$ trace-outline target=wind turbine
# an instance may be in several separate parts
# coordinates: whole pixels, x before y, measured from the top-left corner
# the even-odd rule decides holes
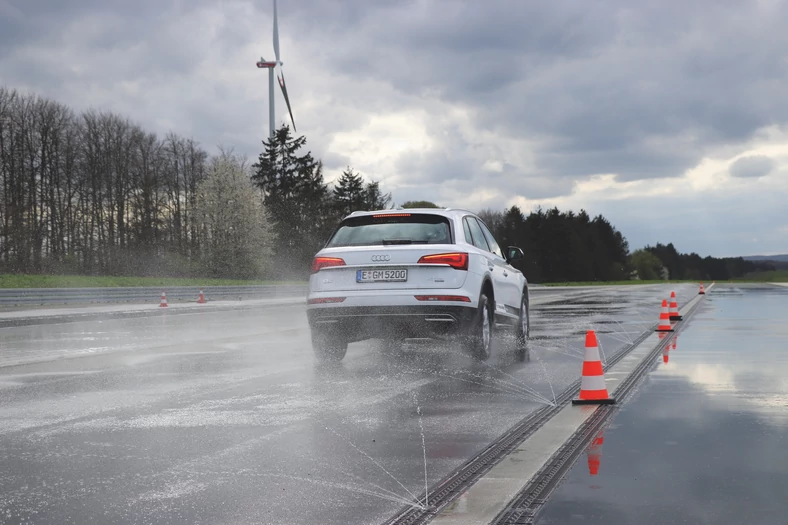
[[[268,69],[269,75],[269,139],[274,137],[275,132],[275,108],[274,73],[274,69],[276,69],[277,79],[286,103],[294,131],[296,130],[282,69],[283,64],[280,58],[278,27],[277,0],[273,0],[274,11],[273,26],[273,42],[275,57],[275,61],[271,62],[262,58],[256,64],[257,68],[264,69]]]

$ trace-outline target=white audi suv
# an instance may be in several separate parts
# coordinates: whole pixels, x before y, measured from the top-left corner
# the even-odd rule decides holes
[[[513,246],[503,252],[482,220],[470,211],[455,209],[397,209],[371,212],[355,212],[343,219],[325,246],[313,259],[307,301],[307,311],[316,357],[322,361],[339,361],[344,357],[349,343],[372,338],[382,339],[388,346],[395,346],[408,339],[421,338],[453,338],[459,340],[477,359],[489,359],[495,329],[504,328],[512,331],[518,352],[525,354],[529,329],[529,297],[527,279],[510,263],[523,257],[522,249]]]

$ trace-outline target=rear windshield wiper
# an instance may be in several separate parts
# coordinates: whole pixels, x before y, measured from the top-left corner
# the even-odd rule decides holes
[[[398,239],[383,239],[382,242],[383,245],[399,245],[420,244],[429,244],[429,241],[425,240]]]
[[[408,239],[383,239],[382,242],[383,245],[403,245],[412,244],[413,242],[412,240]]]

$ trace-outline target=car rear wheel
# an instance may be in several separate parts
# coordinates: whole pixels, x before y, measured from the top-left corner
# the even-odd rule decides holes
[[[494,325],[493,318],[492,304],[485,294],[481,294],[479,301],[479,305],[476,317],[470,331],[468,339],[468,349],[473,357],[483,361],[489,359],[491,352]]]
[[[516,328],[515,341],[515,346],[518,356],[521,360],[525,360],[528,356],[528,340],[530,333],[530,320],[528,303],[524,295],[521,299],[520,314]]]
[[[347,353],[348,342],[340,337],[332,334],[318,331],[312,331],[312,342],[313,350],[318,361],[324,363],[335,363],[341,361]]]

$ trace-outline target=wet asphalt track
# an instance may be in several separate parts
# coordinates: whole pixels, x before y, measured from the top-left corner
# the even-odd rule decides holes
[[[532,294],[540,303],[532,311],[531,360],[521,363],[502,340],[489,363],[475,362],[453,347],[420,344],[394,355],[383,353],[374,341],[353,344],[340,366],[316,367],[312,356],[303,304],[173,315],[163,310],[150,317],[0,328],[0,523],[270,523],[379,524],[425,488],[421,425],[426,445],[427,483],[431,486],[522,418],[579,378],[585,329],[598,329],[603,352],[611,356],[657,319],[660,301],[672,289],[664,285],[552,291]],[[694,285],[674,285],[682,303],[696,294]]]
[[[662,355],[636,395],[624,406],[572,469],[535,520],[538,525],[582,523],[612,525],[645,524],[779,524],[788,523],[788,478],[785,449],[788,438],[788,323],[788,288],[748,287],[718,284],[677,340],[675,348]]]

